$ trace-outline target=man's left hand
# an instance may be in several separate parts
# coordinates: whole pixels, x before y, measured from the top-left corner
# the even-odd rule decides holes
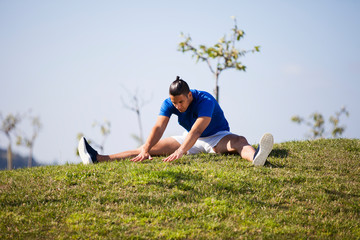
[[[178,149],[179,150],[177,150],[169,156],[166,158],[162,160],[165,162],[170,162],[180,158],[184,155],[184,152]]]

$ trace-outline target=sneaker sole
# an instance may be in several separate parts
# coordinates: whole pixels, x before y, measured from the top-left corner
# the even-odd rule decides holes
[[[274,142],[274,139],[272,135],[273,134],[267,133],[262,136],[262,137],[259,144],[260,148],[260,149],[257,155],[253,161],[253,164],[256,166],[263,166],[265,163],[268,156],[272,150]]]
[[[91,164],[94,162],[92,162],[90,154],[87,151],[85,145],[85,141],[84,137],[82,137],[79,142],[78,147],[78,151],[81,159],[83,163],[83,164],[88,165],[86,164]]]

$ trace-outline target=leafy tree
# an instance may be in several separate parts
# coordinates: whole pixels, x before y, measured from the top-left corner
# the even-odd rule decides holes
[[[101,152],[104,152],[104,146],[106,141],[108,137],[111,132],[110,129],[111,129],[111,125],[110,121],[106,120],[105,119],[103,123],[101,123],[96,121],[93,123],[93,127],[96,128],[98,127],[100,130],[101,134],[103,137],[103,138],[99,146]]]
[[[228,39],[226,35],[220,39],[217,43],[212,46],[208,47],[204,45],[200,45],[196,47],[192,44],[192,40],[190,35],[186,36],[182,33],[181,35],[184,39],[184,41],[180,42],[178,46],[178,50],[182,52],[192,52],[192,56],[196,58],[196,63],[200,60],[207,63],[208,66],[215,79],[215,85],[214,94],[217,101],[219,101],[219,87],[218,83],[220,74],[227,69],[235,69],[241,71],[245,71],[247,67],[240,62],[240,57],[244,57],[247,53],[252,52],[252,53],[260,51],[260,46],[254,46],[254,48],[250,50],[241,50],[236,47],[236,42],[239,42],[245,35],[244,31],[238,28],[236,18],[232,17],[234,21],[234,28],[231,29],[231,34]]]
[[[28,167],[32,167],[33,151],[35,141],[42,127],[39,117],[35,117],[31,116],[29,118],[31,122],[32,130],[32,132],[31,137],[29,137],[24,134],[18,135],[17,138],[17,145],[22,145],[28,148],[29,148]]]
[[[315,139],[319,138],[323,138],[325,134],[325,122],[324,118],[322,114],[317,112],[314,112],[314,113],[310,115],[310,120],[308,121],[301,117],[297,115],[293,116],[290,120],[296,123],[301,124],[303,123],[310,127],[310,130],[311,134],[310,138]],[[330,116],[329,121],[332,125],[331,134],[333,138],[341,137],[341,136],[345,130],[345,126],[339,126],[340,116],[344,114],[349,117],[349,112],[347,111],[345,107],[342,107],[339,112],[335,112],[335,116]]]
[[[13,168],[12,159],[12,136],[15,131],[17,127],[17,126],[21,120],[21,117],[18,115],[9,114],[4,118],[0,112],[0,116],[1,122],[2,122],[0,131],[4,133],[8,140],[7,157],[7,162],[9,171],[10,170]]]
[[[93,145],[100,150],[102,154],[104,151],[104,146],[106,141],[108,137],[111,132],[111,122],[107,120],[103,120],[105,121],[102,123],[95,121],[94,122],[92,125],[93,128],[95,128],[99,127],[101,134],[103,137],[103,138],[100,144],[91,139],[87,139],[88,143]],[[79,140],[85,135],[82,133],[78,133],[77,135],[77,139]],[[78,150],[76,147],[76,155],[79,156]]]
[[[332,125],[332,129],[331,133],[334,138],[339,137],[342,135],[345,130],[346,127],[344,126],[339,126],[340,116],[344,114],[348,117],[349,116],[349,112],[347,111],[345,107],[342,107],[339,112],[335,112],[335,116],[331,116],[329,120]]]
[[[325,122],[324,119],[323,115],[317,112],[316,112],[310,115],[310,117],[311,121],[307,121],[299,116],[293,116],[291,119],[292,121],[297,123],[299,124],[304,123],[311,128],[310,132],[312,133],[311,138],[315,139],[318,138],[322,138],[325,130],[324,125]]]

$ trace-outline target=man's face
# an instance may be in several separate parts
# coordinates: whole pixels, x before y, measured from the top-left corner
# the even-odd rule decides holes
[[[175,107],[179,112],[185,112],[193,100],[192,95],[190,91],[189,94],[187,96],[182,94],[180,95],[175,96],[171,95],[170,96],[171,101]]]

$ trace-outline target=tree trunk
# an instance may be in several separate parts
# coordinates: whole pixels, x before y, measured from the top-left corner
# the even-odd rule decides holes
[[[139,109],[138,108],[136,112],[137,114],[138,122],[140,133],[139,138],[140,136],[141,144],[142,146],[144,143],[143,131],[141,119],[141,114]]]
[[[33,151],[31,146],[29,153],[28,162],[28,166],[29,168],[32,167],[32,160],[33,154],[32,153]]]
[[[215,85],[214,94],[215,98],[219,103],[219,91],[218,80],[219,74],[217,73],[215,73]]]
[[[13,167],[12,159],[12,155],[11,144],[8,145],[7,154],[7,164],[8,170],[11,170]]]
[[[215,94],[215,97],[218,102],[219,102],[219,86],[217,85],[214,90]]]

